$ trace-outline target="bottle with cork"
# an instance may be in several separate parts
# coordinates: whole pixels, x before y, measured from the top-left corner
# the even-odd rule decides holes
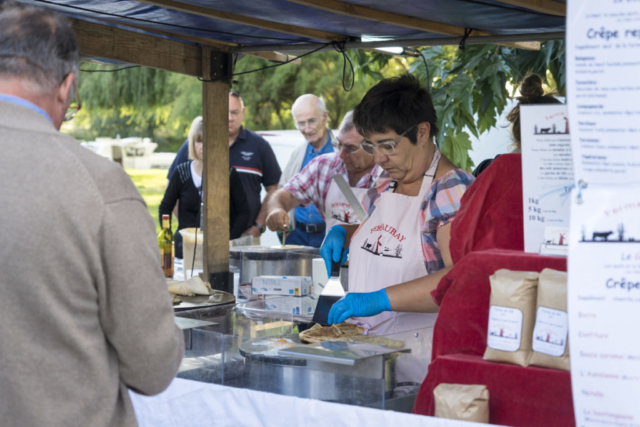
[[[172,278],[174,273],[174,268],[173,264],[174,256],[174,242],[170,224],[170,215],[164,214],[162,217],[162,230],[158,236],[158,242],[161,258],[161,265],[166,278]]]

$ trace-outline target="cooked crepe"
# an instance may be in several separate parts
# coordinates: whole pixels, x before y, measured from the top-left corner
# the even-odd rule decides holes
[[[199,276],[194,276],[186,281],[180,281],[172,280],[167,282],[169,291],[173,294],[178,295],[188,296],[201,295],[211,295],[212,291],[209,284],[204,282]]]
[[[304,331],[299,334],[301,341],[307,343],[313,343],[329,341],[345,341],[342,338],[357,336],[361,336],[364,329],[348,323],[340,323],[342,324],[328,326],[324,327],[319,324],[316,324],[311,328]]]
[[[303,249],[305,248],[305,246],[299,245],[275,245],[270,247],[272,249],[288,250]]]
[[[304,343],[314,343],[332,341],[354,342],[385,346],[385,347],[398,348],[404,347],[404,342],[374,335],[362,335],[365,329],[348,323],[341,323],[341,324],[322,327],[319,323],[313,326],[313,327],[300,333],[299,338]]]

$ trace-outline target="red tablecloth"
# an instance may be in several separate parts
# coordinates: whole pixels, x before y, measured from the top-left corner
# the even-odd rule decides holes
[[[441,306],[434,330],[432,361],[441,355],[461,353],[468,354],[483,355],[486,345],[488,318],[491,291],[489,277],[497,270],[503,268],[518,271],[540,271],[545,268],[552,268],[557,270],[566,271],[566,258],[543,256],[521,252],[496,249],[469,253],[452,268],[433,292],[434,301]]]
[[[431,363],[428,375],[423,384],[415,404],[414,413],[426,415],[434,415],[433,389],[440,383],[473,384],[486,385],[489,391],[490,423],[510,426],[537,427],[575,426],[570,378],[569,372],[535,367],[523,368],[519,366],[484,361],[480,356],[456,354],[441,356]]]
[[[484,171],[463,196],[460,209],[452,223],[450,248],[454,266],[432,293],[435,302],[441,306],[434,330],[432,361],[428,374],[417,396],[414,413],[428,415],[434,414],[433,390],[439,383],[485,384],[490,393],[490,419],[492,423],[515,426],[564,426],[575,425],[569,372],[488,362],[482,360],[486,345],[490,295],[490,275],[502,268],[518,271],[540,271],[546,267],[566,272],[566,259],[524,253],[521,157],[517,154],[507,154],[499,157]]]
[[[524,251],[522,177],[521,154],[505,154],[498,157],[476,180],[465,193],[461,201],[461,206],[452,224],[450,250],[454,264],[458,262],[467,254],[473,251],[492,249],[506,249]]]

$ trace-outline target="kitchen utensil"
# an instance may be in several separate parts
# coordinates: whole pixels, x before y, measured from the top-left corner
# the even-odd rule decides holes
[[[240,279],[239,284],[251,284],[253,277],[265,275],[276,276],[311,276],[312,270],[312,260],[319,257],[319,249],[312,247],[301,247],[289,248],[278,245],[273,247],[257,246],[241,246],[230,248],[230,269],[240,272]]]
[[[333,179],[336,183],[354,212],[354,213],[361,223],[365,219],[366,213],[362,205],[358,200],[345,179],[341,174],[333,174]]]
[[[319,297],[312,321],[320,324],[324,326],[328,326],[328,316],[332,306],[340,299],[346,295],[339,278],[340,268],[341,261],[336,262],[332,262],[331,271],[331,276],[327,282]]]

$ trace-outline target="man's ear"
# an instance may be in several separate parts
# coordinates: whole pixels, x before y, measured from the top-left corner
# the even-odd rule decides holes
[[[56,101],[66,106],[70,104],[71,99],[69,98],[73,95],[70,90],[75,78],[75,73],[69,73],[58,88],[56,96]]]

